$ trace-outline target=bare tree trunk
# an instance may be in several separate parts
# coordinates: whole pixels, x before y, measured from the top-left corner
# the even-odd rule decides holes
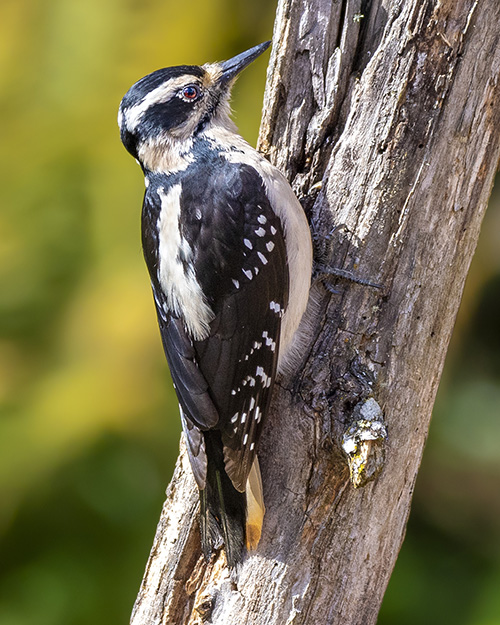
[[[415,480],[427,434],[431,412],[457,310],[500,155],[500,2],[491,0],[279,0],[259,147],[289,176],[313,224],[320,262],[382,285],[379,289],[338,279],[335,294],[316,283],[307,316],[310,333],[309,348],[299,369],[278,382],[273,410],[261,442],[260,456],[267,510],[261,544],[231,579],[222,555],[207,565],[200,557],[196,491],[185,454],[181,451],[132,618],[133,625],[203,623],[273,625],[374,623],[404,535]],[[363,486],[386,463],[378,477],[362,488],[353,488],[342,446],[350,455],[352,480]],[[384,419],[389,437],[384,441]]]

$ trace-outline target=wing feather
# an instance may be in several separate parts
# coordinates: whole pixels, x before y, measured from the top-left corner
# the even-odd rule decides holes
[[[154,232],[156,214],[151,205],[156,201],[155,194],[150,191],[147,210],[143,211],[143,236],[146,259],[151,275],[163,343],[183,414],[183,424],[191,460],[198,484],[202,483],[207,460],[202,458],[200,431],[214,428],[221,431],[226,471],[236,489],[243,493],[255,455],[256,446],[269,405],[277,366],[282,311],[286,308],[289,280],[283,231],[279,220],[269,204],[261,178],[253,167],[221,161],[220,167],[206,178],[195,168],[190,179],[184,178],[181,196],[181,233],[187,249],[192,251],[192,257],[184,261],[192,263],[196,278],[214,314],[207,337],[202,340],[192,340],[182,320],[166,308],[165,298],[156,275],[158,263],[155,253],[157,246],[148,236],[148,228]]]

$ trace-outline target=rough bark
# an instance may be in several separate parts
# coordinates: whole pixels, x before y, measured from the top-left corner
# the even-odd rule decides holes
[[[132,619],[133,625],[214,623],[228,625],[373,624],[404,536],[415,480],[427,434],[432,407],[461,296],[500,155],[500,4],[495,0],[279,0],[259,147],[289,176],[314,226],[317,257],[321,263],[382,285],[377,288],[337,279],[334,294],[319,281],[314,287],[308,316],[310,346],[296,370],[279,381],[259,452],[267,509],[261,545],[231,577],[225,566],[223,552],[208,565],[200,558],[195,485],[182,449],[171,484]],[[370,397],[382,408],[388,435],[381,475],[362,488],[353,488],[342,449],[342,438]],[[384,456],[379,446],[377,462]]]

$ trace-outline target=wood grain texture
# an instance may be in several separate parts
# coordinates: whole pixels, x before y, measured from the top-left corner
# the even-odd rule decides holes
[[[224,565],[223,552],[207,566],[200,557],[195,488],[183,450],[176,467],[132,619],[133,625],[214,623],[220,625],[373,624],[401,545],[436,392],[464,284],[500,156],[500,5],[497,0],[279,0],[259,146],[288,175],[314,226],[317,259],[324,265],[339,268],[383,286],[379,289],[334,279],[336,294],[315,283],[307,316],[309,348],[295,370],[279,381],[259,451],[267,511],[261,545],[231,577]],[[380,476],[362,489],[353,489],[339,443],[356,406],[371,396],[382,407],[388,431],[385,465]]]

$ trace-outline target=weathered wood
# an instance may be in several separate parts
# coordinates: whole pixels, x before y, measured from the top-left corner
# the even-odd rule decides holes
[[[228,625],[375,624],[381,601],[404,536],[415,480],[427,434],[432,407],[460,299],[500,155],[500,5],[497,0],[279,0],[259,147],[288,174],[314,225],[320,262],[383,285],[378,289],[336,279],[336,295],[316,283],[308,312],[309,348],[298,368],[279,382],[270,419],[261,440],[260,454],[267,511],[261,545],[230,579],[222,554],[207,567],[200,557],[195,488],[184,453],[180,455],[132,618],[133,625],[214,623]],[[352,487],[340,443],[354,411],[370,396],[382,407],[389,434],[385,466],[377,479],[359,490]]]

